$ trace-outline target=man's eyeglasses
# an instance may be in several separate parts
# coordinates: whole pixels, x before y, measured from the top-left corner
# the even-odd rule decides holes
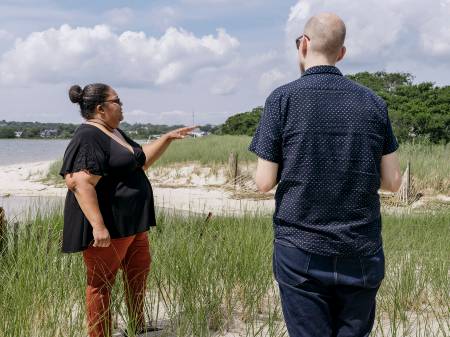
[[[296,37],[295,44],[296,42],[296,48],[299,49],[300,45],[302,39],[305,38],[309,41],[310,41],[310,39],[308,35],[304,34],[300,35],[297,39]]]
[[[119,98],[116,99],[108,100],[103,101],[105,102],[109,102],[117,104],[120,106],[124,105],[123,104]]]

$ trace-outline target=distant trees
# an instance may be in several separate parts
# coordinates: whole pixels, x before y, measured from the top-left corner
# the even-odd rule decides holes
[[[259,106],[247,112],[237,114],[232,116],[228,118],[224,124],[220,127],[218,132],[223,134],[238,135],[245,135],[252,136],[256,130],[257,125],[261,115],[263,111],[263,107]]]
[[[170,125],[172,126],[164,125],[158,125],[138,123],[132,124],[125,122],[120,124],[120,128],[126,132],[131,138],[138,139],[146,139],[152,135],[159,135],[183,126],[184,125]]]
[[[400,141],[404,141],[416,139],[421,140],[428,140],[434,143],[448,143],[450,140],[450,86],[439,87],[430,82],[425,82],[417,84],[412,84],[413,76],[407,73],[395,73],[377,72],[372,74],[366,72],[353,75],[348,75],[349,78],[358,82],[370,88],[385,100],[388,106],[389,114],[396,136]]]
[[[52,123],[26,122],[8,122],[4,120],[0,122],[0,138],[15,138],[15,132],[20,132],[20,138],[42,138],[42,134],[49,135],[44,137],[48,138],[70,138],[77,126],[74,124]]]
[[[75,124],[55,123],[23,122],[9,122],[2,120],[4,121],[0,121],[0,138],[14,138],[16,131],[21,132],[20,138],[71,138],[75,130],[79,125]],[[173,126],[163,125],[141,124],[142,123],[130,124],[125,122],[121,124],[121,129],[135,139],[147,139],[150,135],[161,134],[174,129],[181,127],[183,125],[171,125]],[[213,126],[205,127],[208,129],[214,128]]]
[[[448,143],[450,139],[450,86],[439,87],[429,82],[413,84],[413,77],[410,73],[362,72],[357,74],[347,75],[347,77],[371,89],[386,101],[390,118],[396,135],[399,141],[410,141],[416,139],[420,141],[429,141],[435,143]],[[261,106],[249,111],[231,116],[219,129],[221,134],[232,134],[253,135],[263,109]]]
[[[0,138],[15,138],[15,129],[8,127],[0,127]]]
[[[434,143],[450,143],[450,86],[439,87],[430,82],[414,84],[412,75],[408,73],[361,72],[355,74],[347,75],[347,77],[371,89],[385,100],[387,104],[394,131],[399,141],[409,141],[413,140],[426,141]],[[0,138],[13,138],[15,131],[23,131],[21,138],[40,138],[43,131],[48,130],[57,130],[57,134],[51,133],[54,138],[70,138],[78,125],[57,123],[17,122],[7,122],[3,119],[0,123]],[[224,124],[216,126],[208,124],[200,127],[201,131],[210,132],[218,134],[245,135],[253,136],[264,107],[258,106],[250,111],[239,113],[228,118]],[[157,125],[137,123],[136,124],[122,123],[120,127],[134,139],[147,139],[150,135],[161,134],[182,126],[183,125]]]

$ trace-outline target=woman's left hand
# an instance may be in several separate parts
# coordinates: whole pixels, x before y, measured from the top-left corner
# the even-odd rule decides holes
[[[190,127],[186,127],[173,130],[163,135],[169,140],[181,139],[186,138],[184,137],[198,127],[196,126],[192,126]]]

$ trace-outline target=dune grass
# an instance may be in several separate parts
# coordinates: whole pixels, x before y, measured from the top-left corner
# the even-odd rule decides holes
[[[188,138],[181,141],[173,142],[164,155],[156,162],[156,166],[166,166],[174,163],[191,162],[198,162],[203,165],[226,164],[231,152],[237,153],[240,161],[256,161],[256,156],[247,150],[252,138],[248,136],[238,136],[226,135],[222,136],[210,135],[211,136],[196,138]]]
[[[201,216],[180,216],[158,212],[158,227],[150,232],[153,262],[148,284],[146,311],[147,318],[159,324],[166,323],[166,336],[210,336],[239,329],[244,336],[286,336],[280,310],[280,305],[271,270],[272,236],[272,225],[269,217],[250,216],[238,217],[214,217],[208,222]],[[30,336],[49,337],[82,336],[86,334],[84,316],[84,269],[80,254],[60,254],[62,218],[61,209],[54,209],[45,214],[37,214],[33,219],[20,224],[16,232],[10,229],[8,236],[8,247],[0,257],[0,337]],[[449,209],[433,214],[412,214],[384,217],[383,230],[386,259],[386,277],[379,292],[377,320],[373,336],[404,336],[427,337],[446,336],[450,328],[450,252],[447,247],[450,240]],[[118,324],[125,327],[127,321],[121,277],[117,277],[112,304]]]
[[[405,144],[400,144],[399,155],[402,172],[404,172],[408,161],[410,161],[414,187],[419,191],[429,189],[441,192],[446,194],[450,194],[450,144],[421,144],[403,143]]]
[[[247,150],[252,137],[244,136],[218,136],[212,135],[207,137],[197,138],[188,138],[181,141],[173,142],[166,152],[154,165],[157,169],[175,164],[196,162],[202,165],[214,167],[226,165],[231,152],[237,153],[239,162],[243,164],[256,161],[257,157],[252,153]],[[446,194],[450,194],[450,162],[450,144],[445,145],[413,143],[403,143],[398,150],[402,171],[405,170],[407,162],[410,161],[413,181],[414,186],[417,191],[432,190]],[[58,173],[63,161],[59,160],[52,164],[48,173],[44,180],[53,184],[61,184],[62,181]]]

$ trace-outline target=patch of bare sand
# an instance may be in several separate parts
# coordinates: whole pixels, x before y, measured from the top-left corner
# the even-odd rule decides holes
[[[274,206],[274,200],[262,200],[241,198],[237,200],[232,192],[218,188],[226,182],[223,171],[218,171],[215,175],[210,167],[206,169],[193,166],[187,166],[179,170],[174,168],[161,172],[159,176],[151,173],[149,174],[153,187],[156,206],[171,210],[198,213],[210,213],[224,215],[238,215],[257,212],[267,214],[273,212]],[[63,187],[57,187],[45,184],[42,180],[47,174],[52,161],[0,166],[0,197],[36,197],[65,196],[67,189]],[[189,183],[182,180],[191,176]]]
[[[50,166],[53,161],[44,161],[38,162],[0,166],[0,196],[43,196],[62,196],[66,194],[66,189],[47,185],[41,181],[46,175]]]

